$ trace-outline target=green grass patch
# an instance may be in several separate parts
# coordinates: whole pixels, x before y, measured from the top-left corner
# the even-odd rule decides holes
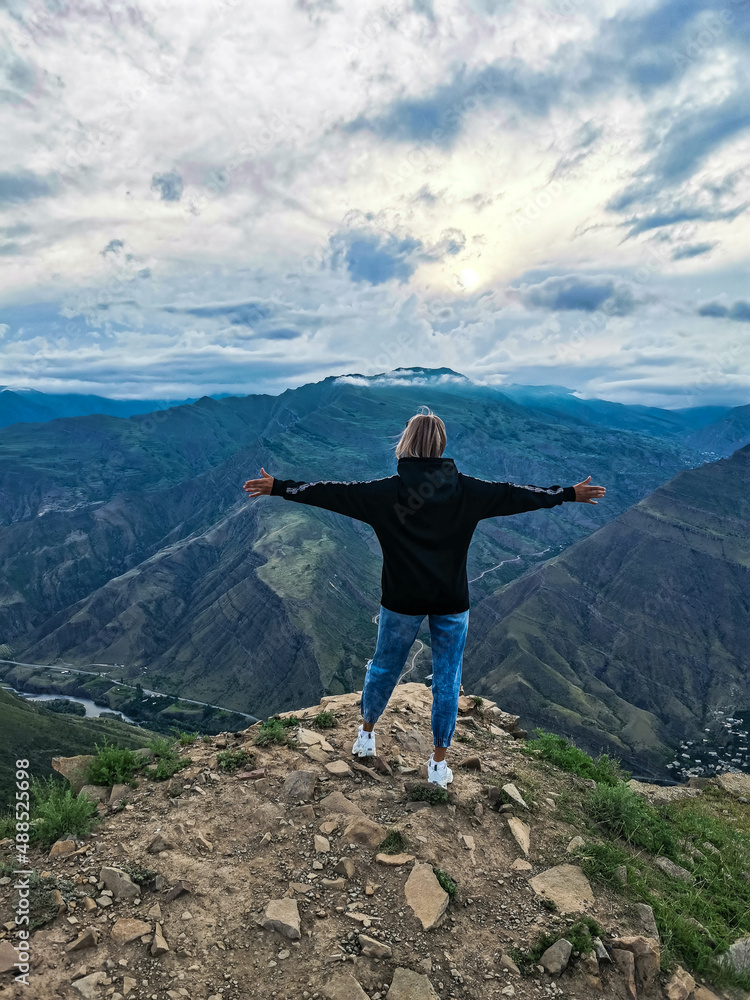
[[[165,737],[154,737],[147,745],[153,754],[155,762],[153,766],[144,769],[143,773],[145,777],[157,781],[167,780],[179,771],[190,765],[192,761],[190,757],[181,757],[175,750],[176,741]]]
[[[442,888],[449,896],[451,901],[455,898],[457,891],[457,882],[444,870],[440,868],[434,868],[433,870],[436,877]]]
[[[586,779],[592,779],[599,784],[614,786],[629,778],[629,773],[622,770],[618,762],[606,755],[602,755],[594,759],[564,738],[537,728],[534,739],[528,740],[522,748],[522,752],[550,762],[562,770],[572,773]]]
[[[477,709],[481,709],[484,703],[483,697],[478,695],[474,695],[473,698],[474,705]]]
[[[282,719],[274,717],[262,723],[254,736],[254,743],[258,746],[265,746],[273,744],[292,745],[295,744],[288,730],[300,725],[299,720],[294,716]]]
[[[614,836],[624,840],[633,846],[641,848],[654,855],[663,855],[679,862],[679,851],[673,829],[667,820],[665,808],[652,805],[626,785],[621,783],[614,786],[599,783],[587,798],[588,813],[595,822],[603,823]]]
[[[199,733],[195,732],[187,732],[177,731],[175,735],[177,740],[181,746],[186,746],[191,745],[197,741]]]
[[[217,755],[217,763],[219,768],[228,772],[232,772],[252,765],[255,759],[253,754],[243,749],[239,749],[234,751],[228,750],[220,751]]]
[[[67,835],[78,838],[88,835],[93,827],[99,820],[96,803],[85,796],[76,796],[68,786],[53,778],[44,780],[38,779],[32,782],[31,794],[32,804],[30,831],[30,841],[48,848],[57,840]]]
[[[412,801],[427,801],[433,804],[447,803],[448,799],[448,793],[446,789],[434,784],[417,784],[411,790],[410,797]]]
[[[313,724],[318,728],[325,729],[333,728],[338,725],[337,721],[333,713],[326,711],[322,711],[317,714],[313,720]]]
[[[402,831],[397,828],[389,828],[383,841],[377,846],[377,851],[391,855],[402,853],[406,851],[408,847],[408,841]]]
[[[93,761],[89,765],[86,775],[86,783],[101,786],[111,786],[115,784],[132,784],[136,774],[142,766],[142,762],[132,749],[114,746],[106,738],[103,745],[96,744],[96,754]]]

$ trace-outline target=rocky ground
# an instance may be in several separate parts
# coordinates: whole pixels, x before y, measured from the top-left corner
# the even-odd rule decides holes
[[[14,985],[11,971],[0,976],[0,993],[45,999],[101,1000],[244,1000],[250,998],[361,1000],[428,1000],[438,998],[648,998],[708,1000],[742,993],[713,993],[681,970],[669,982],[659,972],[659,938],[648,906],[630,912],[617,896],[590,885],[567,849],[578,833],[557,801],[584,794],[588,782],[532,761],[520,753],[514,719],[486,700],[481,707],[463,696],[454,744],[447,757],[455,775],[447,804],[412,801],[409,791],[427,775],[423,767],[430,753],[430,691],[420,684],[399,685],[376,729],[378,759],[363,764],[350,756],[358,720],[359,693],[324,698],[320,705],[295,713],[302,721],[293,746],[254,747],[255,727],[183,748],[193,763],[164,783],[140,778],[137,788],[101,789],[103,824],[83,842],[59,841],[49,853],[33,852],[30,862],[53,891],[56,916],[33,935],[31,989]],[[522,976],[511,955],[533,946],[543,932],[558,934],[583,914],[594,919],[603,932],[594,952],[579,954],[560,941]],[[225,748],[253,752],[252,768],[228,774],[219,767],[217,753]],[[393,827],[407,838],[400,855],[385,854],[377,848]],[[312,729],[312,720],[323,708],[336,716],[336,728]],[[459,887],[452,900],[435,877],[434,868],[446,871]],[[9,881],[4,880],[1,921],[12,919]],[[11,923],[0,946],[0,968],[7,969]],[[0,848],[0,861],[14,863],[8,842]]]

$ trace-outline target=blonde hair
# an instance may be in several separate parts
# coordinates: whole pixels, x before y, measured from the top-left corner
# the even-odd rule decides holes
[[[446,434],[444,422],[426,406],[421,406],[416,414],[409,419],[395,449],[397,458],[441,458],[446,445]]]

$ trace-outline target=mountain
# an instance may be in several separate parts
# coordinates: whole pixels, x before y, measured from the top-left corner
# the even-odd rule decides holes
[[[750,404],[733,408],[715,420],[698,428],[684,437],[685,443],[708,453],[713,457],[725,457],[748,442],[750,435]]]
[[[0,688],[0,812],[8,809],[14,800],[16,759],[22,757],[30,761],[30,770],[34,777],[43,779],[52,774],[50,760],[52,756],[85,754],[96,752],[96,744],[102,745],[106,742],[132,748],[142,747],[152,734],[145,730],[113,719],[85,718],[53,712]]]
[[[392,449],[405,420],[426,402],[447,421],[449,452],[467,474],[524,483],[576,483],[588,475],[608,488],[606,504],[571,506],[481,524],[468,558],[473,600],[481,600],[543,558],[560,552],[632,506],[678,471],[700,462],[700,455],[673,439],[535,411],[447,370],[410,369],[371,379],[355,374],[306,385],[277,396],[209,399],[148,416],[71,418],[36,427],[15,425],[0,432],[0,489],[4,496],[4,525],[0,527],[0,640],[10,645],[13,657],[36,663],[125,663],[118,673],[162,691],[261,715],[328,692],[351,690],[359,684],[375,638],[379,591],[379,548],[370,528],[331,513],[292,505],[274,498],[248,502],[240,486],[262,466],[280,478],[354,480],[390,475],[396,468]]]
[[[59,418],[96,414],[122,417],[148,413],[194,402],[195,400],[168,401],[148,399],[118,400],[95,395],[73,394],[49,394],[30,389],[23,389],[0,386],[0,428],[19,422],[39,423]]]
[[[679,473],[627,511],[479,603],[473,610],[463,669],[466,682],[522,716],[526,723],[570,734],[589,748],[605,749],[639,765],[661,770],[678,739],[702,737],[716,710],[739,712],[750,710],[750,677],[747,672],[748,626],[750,607],[750,445],[727,458]]]

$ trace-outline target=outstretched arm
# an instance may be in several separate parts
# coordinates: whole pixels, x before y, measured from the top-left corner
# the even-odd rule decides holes
[[[590,477],[575,486],[565,487],[557,485],[542,487],[531,485],[519,485],[503,482],[488,482],[481,480],[472,480],[480,511],[479,518],[511,515],[544,508],[551,508],[567,501],[597,503],[596,497],[602,497],[606,491],[603,486],[590,486]]]
[[[247,481],[243,487],[248,495],[252,498],[263,495],[281,496],[285,499],[333,511],[369,523],[373,487],[377,480],[368,482],[345,482],[323,481],[311,483],[302,481],[280,480],[269,475],[261,467],[261,478]]]

